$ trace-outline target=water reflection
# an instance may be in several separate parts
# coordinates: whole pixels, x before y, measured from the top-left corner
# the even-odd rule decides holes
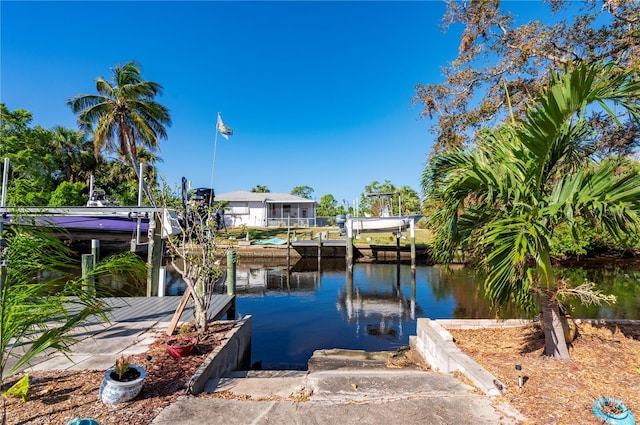
[[[252,361],[261,361],[264,368],[304,368],[314,350],[332,348],[358,349],[372,351],[395,349],[408,344],[409,336],[415,334],[416,320],[421,317],[436,319],[455,318],[495,318],[496,313],[484,296],[483,279],[468,268],[454,266],[451,274],[441,266],[419,267],[412,273],[409,266],[389,264],[355,264],[351,274],[347,273],[344,261],[318,263],[314,260],[297,263],[291,267],[259,264],[239,264],[236,271],[237,309],[238,315],[253,315],[252,346]],[[578,282],[586,279],[598,282],[604,292],[617,294],[619,301],[614,306],[586,307],[576,306],[574,313],[576,317],[640,318],[640,270],[571,269],[561,271],[562,275]],[[522,317],[522,313],[514,307],[500,311],[500,318]],[[173,280],[170,287],[179,288]]]
[[[400,289],[400,268],[396,268],[398,272],[394,283],[385,288],[369,289],[365,282],[364,286],[358,285],[354,287],[352,273],[346,271],[346,288],[339,292],[336,308],[349,324],[355,324],[355,330],[356,334],[362,331],[368,336],[379,337],[392,341],[403,335],[403,322],[416,319],[416,311],[421,312],[420,308],[416,306],[416,274],[412,272],[411,287],[411,298],[407,298]]]

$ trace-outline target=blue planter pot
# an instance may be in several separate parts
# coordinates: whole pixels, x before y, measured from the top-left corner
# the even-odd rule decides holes
[[[118,381],[111,376],[114,371],[114,367],[109,368],[105,372],[103,380],[101,384],[99,394],[102,402],[108,404],[114,404],[129,401],[135,398],[140,393],[147,373],[143,367],[136,365],[129,365],[130,368],[137,370],[140,374],[138,378],[130,381]]]
[[[594,401],[592,409],[593,414],[598,418],[603,420],[607,423],[613,425],[635,425],[636,423],[634,416],[628,408],[620,401],[611,397],[602,397]],[[605,412],[604,405],[614,406],[622,413],[613,414],[606,411]]]

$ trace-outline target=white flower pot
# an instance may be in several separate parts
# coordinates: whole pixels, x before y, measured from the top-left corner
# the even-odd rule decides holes
[[[140,392],[142,388],[144,380],[146,376],[146,372],[143,367],[136,365],[129,365],[130,368],[137,370],[140,374],[139,378],[129,381],[119,381],[114,379],[111,375],[114,371],[114,367],[109,368],[105,372],[103,380],[101,384],[99,394],[102,402],[108,404],[112,404],[129,401],[135,398]]]

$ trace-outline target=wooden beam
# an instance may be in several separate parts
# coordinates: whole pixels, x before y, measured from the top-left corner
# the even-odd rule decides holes
[[[166,332],[168,336],[172,335],[183,312],[185,308],[189,298],[191,294],[191,288],[188,286],[184,293],[180,303],[176,310],[172,319],[168,327]]]

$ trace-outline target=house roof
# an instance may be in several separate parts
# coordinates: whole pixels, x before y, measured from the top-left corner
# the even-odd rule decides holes
[[[288,202],[293,203],[311,203],[315,205],[316,201],[289,194],[281,193],[259,193],[244,191],[237,191],[221,194],[216,194],[215,199],[217,201],[242,202],[280,203]]]

